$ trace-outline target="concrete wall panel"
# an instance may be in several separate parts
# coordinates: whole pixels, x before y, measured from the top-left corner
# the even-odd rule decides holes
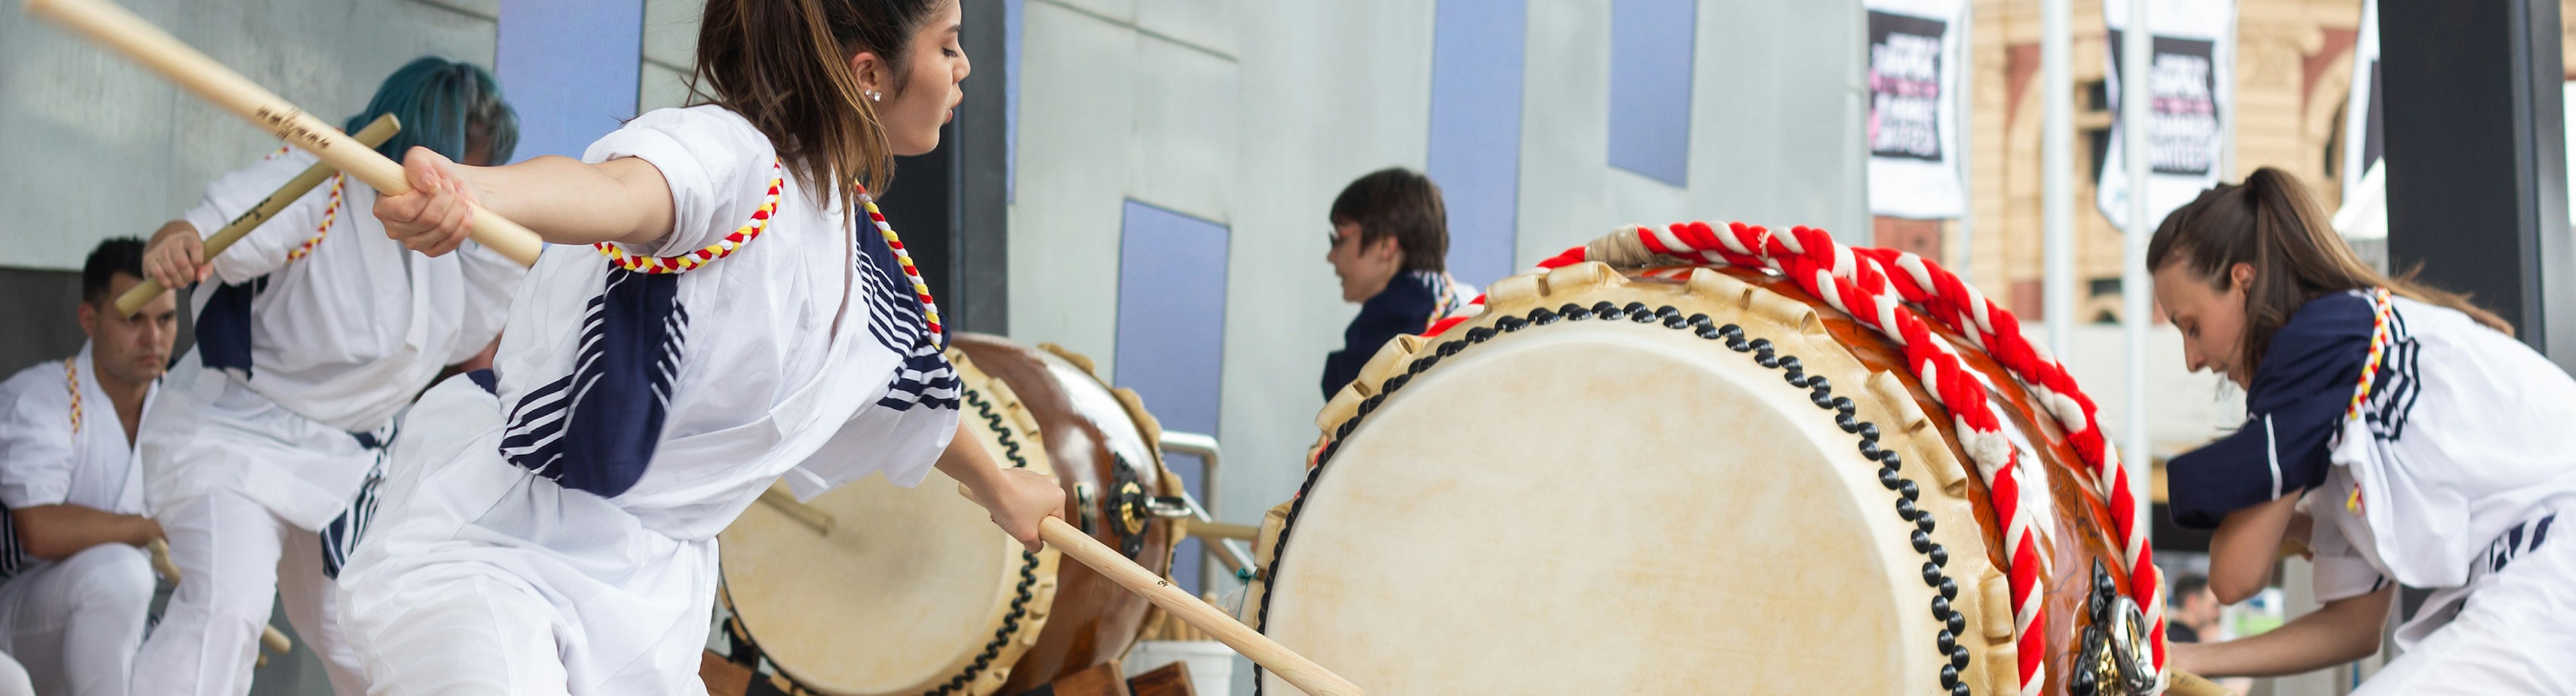
[[[0,162],[0,227],[0,245],[14,250],[6,266],[74,270],[96,241],[110,236],[147,234],[195,203],[205,183],[278,147],[275,139],[121,59],[20,12],[0,12]],[[494,45],[494,15],[474,13],[490,4],[455,0],[309,0],[268,3],[211,3],[188,0],[133,0],[123,5],[254,81],[332,123],[360,111],[385,74],[424,53],[491,65]]]
[[[1142,201],[1221,223],[1228,222],[1229,185],[1237,155],[1237,63],[1231,59],[1141,32],[1136,40],[1135,137],[1128,161],[1133,196]]]
[[[1136,30],[1050,0],[1035,0],[1025,4],[1017,184],[1009,239],[1011,335],[1027,342],[1052,341],[1089,355],[1104,368],[1114,364],[1119,233],[1124,202],[1130,197],[1128,170],[1135,143],[1139,82]]]

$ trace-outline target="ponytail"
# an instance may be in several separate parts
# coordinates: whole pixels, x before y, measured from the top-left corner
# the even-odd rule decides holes
[[[885,131],[849,64],[859,52],[874,52],[901,84],[910,36],[947,0],[708,0],[701,26],[691,93],[705,85],[711,102],[743,116],[774,143],[785,166],[811,191],[834,191],[846,182],[858,182],[880,191],[889,186],[894,166]]]
[[[2150,239],[2147,267],[2158,270],[2177,264],[2215,289],[2226,291],[2232,282],[2228,269],[2241,262],[2254,268],[2254,276],[2245,289],[2247,322],[2242,348],[2247,371],[2257,369],[2273,335],[2301,305],[2312,299],[2335,292],[2383,287],[2400,296],[2460,311],[2479,323],[2511,336],[2513,329],[2495,314],[2471,304],[2465,296],[2428,287],[2413,281],[2414,271],[2392,279],[2364,263],[2329,225],[2326,215],[2305,188],[2286,172],[2265,166],[2246,178],[2242,184],[2216,186],[2167,216]]]

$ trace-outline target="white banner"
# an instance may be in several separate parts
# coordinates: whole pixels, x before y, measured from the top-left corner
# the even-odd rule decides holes
[[[2233,0],[2147,0],[2152,30],[2151,67],[2146,73],[2149,94],[2147,132],[2151,173],[2146,186],[2151,225],[2204,190],[2230,178],[2224,168],[2232,127],[2221,121],[2233,92],[2235,6]],[[2129,125],[2118,117],[2125,69],[2120,59],[2131,0],[2104,0],[2104,12],[2111,34],[2107,44],[2112,66],[2105,84],[2116,117],[2097,186],[2097,207],[2115,226],[2128,230],[2129,186],[2123,130]]]
[[[2377,0],[2365,0],[2353,54],[2353,71],[2350,94],[2346,107],[2341,171],[2345,201],[2351,201],[2362,195],[2359,189],[2366,174],[2380,161],[2383,143],[2381,113]]]
[[[1871,212],[1875,215],[1921,219],[1957,218],[1966,213],[1966,200],[1960,136],[1967,57],[1964,36],[1968,30],[1969,6],[1965,0],[1867,0],[1869,110],[1867,128],[1869,144],[1868,185]]]

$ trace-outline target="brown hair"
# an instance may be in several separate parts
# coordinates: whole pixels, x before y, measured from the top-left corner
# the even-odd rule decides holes
[[[1336,198],[1329,213],[1333,225],[1356,224],[1360,227],[1359,243],[1365,246],[1392,235],[1403,254],[1403,270],[1444,271],[1448,238],[1441,190],[1425,175],[1398,166],[1369,173],[1350,183]]]
[[[713,103],[738,113],[771,139],[785,165],[809,188],[820,192],[836,190],[835,181],[858,181],[880,191],[890,183],[894,164],[883,127],[850,68],[850,58],[861,51],[874,52],[896,78],[895,91],[900,94],[906,72],[908,37],[950,0],[708,0],[701,26],[691,91],[706,84]]]
[[[2251,266],[2255,274],[2246,290],[2247,327],[2242,346],[2248,372],[2258,367],[2274,333],[2307,301],[2331,293],[2382,286],[2400,296],[2461,311],[2479,323],[2510,335],[2513,329],[2498,316],[2470,303],[2466,296],[2431,288],[2413,281],[2414,272],[2391,278],[2362,262],[2330,226],[2319,205],[2289,173],[2264,166],[2238,184],[2216,186],[2167,216],[2151,238],[2146,258],[2150,270],[2179,264],[2220,291],[2231,284],[2229,269],[2240,262]]]

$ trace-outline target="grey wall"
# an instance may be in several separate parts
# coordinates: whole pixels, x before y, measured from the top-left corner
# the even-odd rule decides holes
[[[0,337],[0,380],[43,361],[64,358],[77,352],[85,338],[77,323],[76,305],[79,301],[79,275],[77,271],[61,271],[0,268],[0,306]]]
[[[11,8],[0,14],[0,165],[0,247],[13,250],[8,266],[75,270],[91,245],[107,236],[147,234],[194,203],[205,183],[278,147],[277,140],[121,59]],[[123,5],[284,98],[334,124],[361,110],[383,76],[412,59],[426,54],[491,64],[497,0],[303,0],[249,3],[190,0],[133,0]]]

